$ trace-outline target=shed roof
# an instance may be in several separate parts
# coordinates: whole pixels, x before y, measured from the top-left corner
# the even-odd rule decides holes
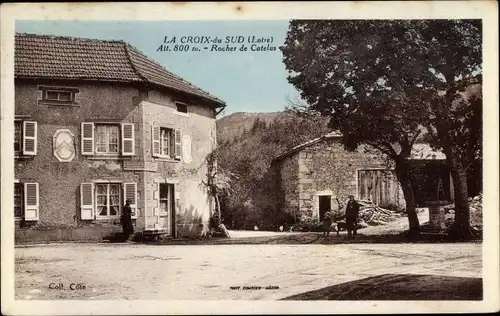
[[[78,80],[78,79],[151,84],[210,101],[217,107],[225,107],[225,102],[195,86],[169,71],[159,63],[151,59],[134,47],[123,41],[113,40],[103,40],[20,33],[15,34],[15,78],[38,78]]]
[[[429,144],[423,143],[417,143],[413,145],[411,154],[410,159],[415,160],[443,160],[447,157],[440,151],[434,150]],[[291,156],[300,151],[308,147],[328,139],[338,139],[342,138],[342,134],[335,131],[322,136],[311,140],[294,147],[291,149],[273,158],[272,162],[276,162],[282,160],[287,157]]]

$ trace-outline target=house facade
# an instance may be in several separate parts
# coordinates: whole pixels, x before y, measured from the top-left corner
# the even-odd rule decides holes
[[[396,209],[405,209],[405,202],[403,192],[398,182],[393,168],[385,155],[368,147],[359,146],[355,152],[347,151],[342,143],[342,135],[334,132],[295,147],[273,159],[272,164],[275,169],[279,179],[279,187],[281,199],[279,208],[284,212],[297,214],[296,219],[301,221],[315,218],[321,221],[327,211],[338,209],[346,200],[349,195],[354,195],[356,199],[369,200],[382,207]],[[451,178],[448,171],[444,166],[444,154],[432,151],[428,145],[422,144],[415,144],[412,153],[412,165],[428,166],[425,176],[414,176],[412,182],[416,184],[418,188],[429,188],[430,195],[424,195],[418,196],[417,204],[424,206],[428,200],[450,199]],[[436,184],[431,182],[439,178],[431,175],[437,170],[444,170],[440,176],[441,181]],[[434,196],[434,192],[438,186],[441,196]]]
[[[117,225],[125,199],[132,200],[133,220],[136,232],[160,232],[173,237],[196,236],[207,231],[213,204],[202,183],[206,174],[205,158],[216,146],[215,117],[224,106],[224,102],[173,74],[135,48],[121,41],[107,41],[64,37],[16,34],[15,45],[15,183],[14,212],[16,223],[16,241],[99,239],[122,229]]]

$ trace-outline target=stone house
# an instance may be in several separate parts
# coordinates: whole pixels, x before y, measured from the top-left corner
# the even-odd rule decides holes
[[[33,240],[57,240],[98,239],[122,229],[117,225],[125,199],[132,199],[133,217],[136,232],[155,233],[160,232],[175,237],[199,235],[206,231],[213,204],[202,185],[206,172],[205,158],[216,146],[216,115],[226,106],[223,101],[185,81],[125,42],[26,34],[15,34],[15,128],[14,147],[15,157],[14,212],[16,224],[16,241]]]
[[[341,141],[342,135],[338,133],[333,132],[322,137],[317,138],[295,147],[273,159],[272,164],[277,174],[281,199],[279,207],[282,211],[295,214],[297,220],[311,219],[315,218],[322,222],[324,214],[328,211],[339,209],[339,200],[341,205],[345,203],[348,195],[352,195],[361,200],[370,200],[382,207],[397,209],[404,209],[405,205],[404,196],[391,166],[386,157],[378,151],[361,146],[354,152],[346,151]],[[442,199],[450,199],[453,191],[451,179],[444,163],[445,156],[441,153],[431,150],[427,144],[415,144],[412,153],[412,165],[430,166],[424,176],[415,177],[411,181],[424,188],[428,188],[433,196],[437,184],[442,196],[437,197],[425,195],[417,195],[417,204],[425,205],[427,200]],[[441,183],[431,182],[438,178],[431,175],[441,169]]]

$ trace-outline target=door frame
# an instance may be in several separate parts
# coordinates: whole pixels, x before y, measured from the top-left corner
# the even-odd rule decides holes
[[[160,196],[161,185],[168,185],[169,211],[168,211],[170,218],[170,227],[166,227],[157,229],[156,228],[153,230],[162,230],[169,229],[170,231],[169,236],[173,237],[177,237],[176,222],[176,209],[175,192],[177,183],[175,183],[168,181],[163,182],[157,182],[158,208],[159,213],[157,217],[159,218],[161,213],[160,203],[160,199],[161,195]]]
[[[331,207],[332,195],[328,195],[324,194],[326,195],[318,195],[318,217],[319,221],[322,221],[321,216],[321,202],[322,198],[326,198],[327,197],[329,198],[329,202],[328,209],[325,213],[331,211]]]

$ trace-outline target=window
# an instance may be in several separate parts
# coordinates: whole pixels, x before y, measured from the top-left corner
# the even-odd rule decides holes
[[[39,216],[38,212],[39,204],[39,183],[14,183],[14,219],[23,219],[26,221],[37,221]]]
[[[48,90],[47,92],[46,90],[46,100],[51,101],[61,101],[65,102],[72,101],[73,99],[73,95],[71,91],[63,91],[51,90],[53,91]]]
[[[103,183],[83,182],[80,187],[80,218],[83,220],[88,220],[114,218],[118,217],[121,214],[123,205],[126,199],[131,201],[130,205],[132,212],[132,218],[134,219],[138,218],[137,197],[137,183],[132,182],[118,183]]]
[[[119,154],[119,125],[96,125],[95,138],[95,152],[101,154]]]
[[[20,121],[15,121],[14,130],[14,152],[16,153],[20,153],[22,150],[22,122]]]
[[[28,156],[32,156],[36,155],[37,151],[37,122],[33,121],[28,121],[14,120],[14,153],[16,156],[23,155]]]
[[[46,86],[39,86],[40,93],[39,100],[43,103],[53,104],[58,105],[72,105],[77,104],[76,99],[76,95],[80,90],[77,88],[62,87]]]
[[[22,183],[15,183],[14,186],[14,218],[17,219],[23,218],[22,217],[24,210],[24,206],[23,208],[24,202],[24,196],[23,192],[24,188]]]
[[[171,144],[173,144],[172,137],[173,139],[173,129],[161,128],[160,131],[160,152],[162,156],[171,157],[171,153],[173,153],[173,149],[171,149]]]
[[[135,155],[135,124],[133,123],[110,124],[87,122],[83,122],[81,125],[81,151],[82,155],[92,155],[96,154],[105,155],[118,155],[120,152],[122,156],[131,156]]]
[[[179,102],[176,103],[177,110],[178,112],[187,113],[188,111],[188,109],[187,104]]]
[[[96,211],[97,217],[110,217],[117,216],[121,214],[121,185],[117,183],[111,183],[109,184],[96,184]]]
[[[166,158],[180,160],[182,147],[181,140],[181,131],[178,129],[166,128],[152,125],[152,153],[153,157]]]

